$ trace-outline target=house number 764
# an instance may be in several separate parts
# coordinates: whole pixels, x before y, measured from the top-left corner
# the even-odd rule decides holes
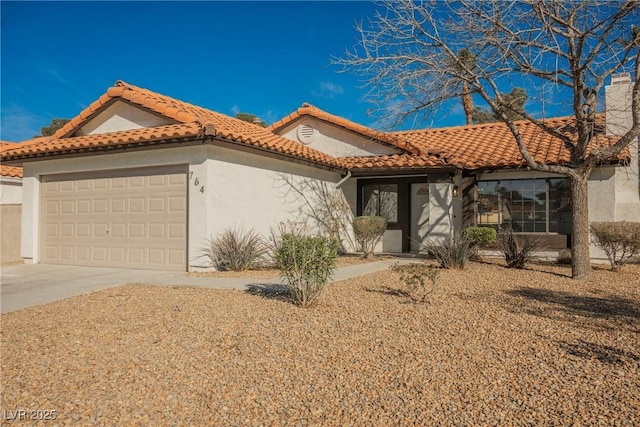
[[[203,194],[205,189],[205,186],[204,185],[200,186],[200,182],[198,177],[195,177],[194,179],[194,172],[193,171],[189,172],[189,181],[193,181],[194,188],[195,187],[201,186],[200,187],[198,190],[201,194]]]

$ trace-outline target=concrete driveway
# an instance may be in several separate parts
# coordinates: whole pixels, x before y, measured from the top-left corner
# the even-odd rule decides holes
[[[185,285],[218,288],[244,289],[248,283],[265,283],[270,282],[253,279],[241,279],[190,277],[181,272],[112,268],[106,268],[37,264],[21,264],[2,267],[0,278],[0,301],[1,313],[5,313],[23,308],[52,302],[114,286],[132,283],[139,283],[161,285]]]
[[[205,277],[189,277],[184,272],[72,266],[40,264],[21,264],[1,267],[0,276],[0,306],[2,314],[36,305],[44,304],[76,296],[119,285],[136,283],[156,285],[189,286],[222,289],[246,289],[252,285],[281,284],[280,278],[266,279]],[[398,260],[391,259],[362,264],[348,266],[337,269],[333,275],[333,281],[338,281],[386,269]],[[415,260],[403,259],[399,263],[415,262]]]

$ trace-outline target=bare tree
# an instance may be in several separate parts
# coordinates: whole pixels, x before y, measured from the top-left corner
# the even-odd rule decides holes
[[[374,17],[356,27],[360,37],[359,45],[334,62],[367,77],[368,96],[387,117],[395,113],[396,124],[409,117],[428,117],[446,102],[460,96],[460,81],[466,82],[470,91],[480,95],[498,118],[508,126],[528,167],[539,171],[562,174],[568,178],[571,187],[573,232],[572,237],[572,273],[574,278],[584,278],[590,273],[587,180],[594,167],[615,157],[640,135],[640,88],[638,55],[640,39],[632,24],[640,22],[640,4],[638,0],[621,1],[609,0],[540,1],[536,0],[452,0],[432,1],[386,0],[381,2]],[[537,162],[528,151],[519,129],[508,114],[512,109],[500,90],[514,80],[538,89],[533,97],[546,105],[553,99],[560,99],[571,107],[567,113],[575,117],[575,132],[567,134],[549,124],[544,118],[525,113],[523,117],[545,132],[560,140],[571,154],[571,162],[551,165]],[[618,72],[630,72],[635,78],[632,94],[632,127],[616,140],[604,140],[595,127],[598,99],[607,78]],[[473,62],[462,61],[456,53],[467,48],[475,58]]]
[[[291,196],[302,201],[299,212],[303,218],[313,220],[324,236],[337,241],[340,247],[340,251],[355,247],[350,230],[353,217],[351,208],[343,193],[332,184],[325,182],[303,177],[296,177],[280,173],[277,178],[280,186],[284,189],[285,196]]]

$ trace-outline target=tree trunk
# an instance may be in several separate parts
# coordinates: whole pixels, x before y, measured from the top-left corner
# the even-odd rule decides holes
[[[473,101],[469,89],[467,82],[463,81],[462,94],[462,101],[463,107],[466,117],[466,124],[468,125],[472,124],[473,110]]]
[[[589,172],[581,170],[578,175],[569,177],[572,199],[572,277],[575,279],[585,279],[591,274],[589,229],[588,210],[588,180]]]

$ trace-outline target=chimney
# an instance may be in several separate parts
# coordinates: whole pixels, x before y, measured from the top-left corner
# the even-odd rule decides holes
[[[257,116],[253,118],[252,123],[256,125],[261,126],[262,120],[258,117]]]
[[[611,84],[605,87],[606,132],[608,136],[617,135],[623,135],[632,125],[631,103],[633,84],[631,80],[630,74],[626,72],[612,75],[611,80]]]

